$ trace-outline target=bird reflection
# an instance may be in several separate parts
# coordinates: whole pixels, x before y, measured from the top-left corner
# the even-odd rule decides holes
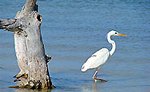
[[[82,91],[80,92],[100,92],[100,90],[101,82],[96,82],[93,81],[93,82],[89,84],[91,85],[87,84],[83,85],[82,87]]]

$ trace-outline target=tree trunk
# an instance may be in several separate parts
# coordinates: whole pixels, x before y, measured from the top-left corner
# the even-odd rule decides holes
[[[0,19],[0,29],[5,29],[14,33],[15,47],[18,64],[20,71],[15,77],[16,77],[17,85],[18,87],[39,88],[46,88],[46,89],[54,87],[53,86],[49,75],[47,63],[50,58],[51,57],[46,56],[45,53],[44,47],[40,30],[40,26],[42,21],[42,17],[38,12],[38,7],[36,4],[36,0],[27,0],[21,11],[17,11],[19,12],[17,13],[15,19]]]

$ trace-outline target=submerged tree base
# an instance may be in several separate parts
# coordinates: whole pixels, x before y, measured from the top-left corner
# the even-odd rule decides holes
[[[33,87],[29,85],[24,85],[26,86],[9,86],[9,88],[18,88],[16,89],[21,88],[34,89],[42,89],[40,88],[37,86],[38,87],[35,86]],[[57,88],[53,85],[52,84],[51,88],[43,88],[46,89],[52,89]]]

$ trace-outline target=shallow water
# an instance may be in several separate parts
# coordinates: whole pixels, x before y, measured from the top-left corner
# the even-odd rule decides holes
[[[149,68],[150,62],[150,43],[150,1],[148,0],[85,0],[38,0],[39,7],[39,11],[43,17],[42,30],[42,34],[46,52],[48,55],[52,56],[52,60],[49,63],[49,68],[53,83],[57,88],[50,92],[150,92],[150,72],[149,74],[150,66]],[[15,84],[12,77],[19,71],[16,60],[14,46],[13,34],[2,30],[0,30],[0,92],[44,92],[46,91],[41,91],[21,89],[13,89],[7,87]],[[100,77],[109,81],[105,83],[98,82],[94,83],[91,78],[95,70],[90,70],[85,73],[81,73],[80,69],[82,65],[89,56],[100,48],[104,47],[111,48],[106,39],[106,34],[110,29],[114,29],[129,36],[125,37],[116,37],[112,38],[117,42],[117,49],[115,53],[107,63],[102,67],[98,76],[102,76]],[[14,17],[17,11],[21,9],[22,5],[24,4],[24,0],[0,0],[0,18],[10,18]]]

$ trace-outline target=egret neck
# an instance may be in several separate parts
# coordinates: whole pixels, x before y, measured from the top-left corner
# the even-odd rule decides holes
[[[112,54],[114,53],[116,49],[116,45],[115,41],[112,40],[111,37],[113,35],[108,33],[107,35],[107,39],[108,41],[112,46],[112,48],[110,52],[110,55],[114,55]]]

